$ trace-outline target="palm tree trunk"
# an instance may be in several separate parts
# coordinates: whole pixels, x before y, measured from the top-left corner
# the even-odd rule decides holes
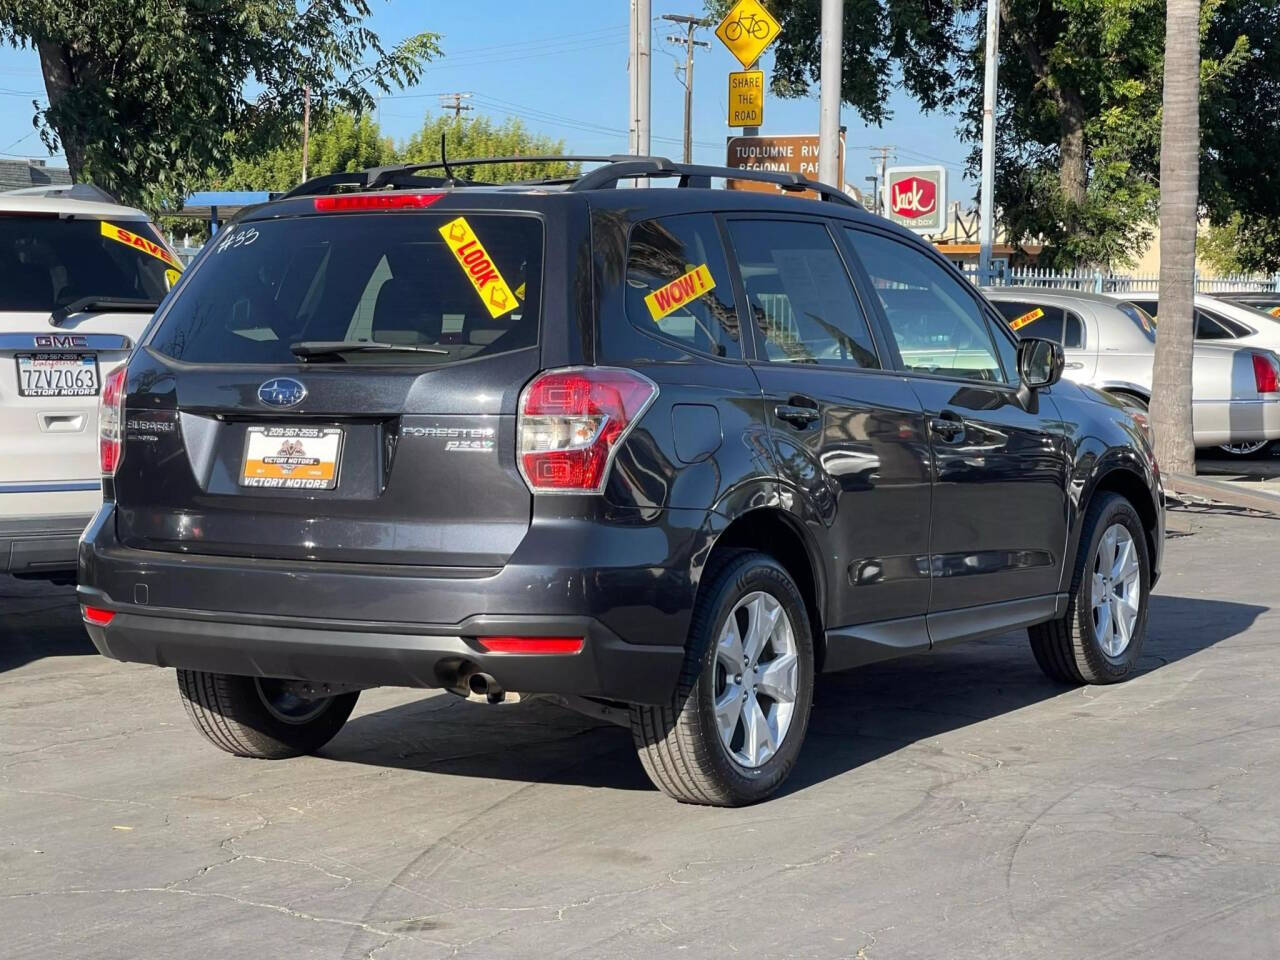
[[[1192,438],[1192,362],[1194,339],[1193,306],[1198,195],[1199,115],[1199,0],[1167,0],[1162,131],[1160,163],[1160,309],[1150,414],[1157,458],[1164,473],[1194,474],[1194,448]]]

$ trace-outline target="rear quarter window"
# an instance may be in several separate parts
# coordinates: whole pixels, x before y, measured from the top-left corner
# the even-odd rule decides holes
[[[322,341],[387,343],[431,348],[433,352],[346,354],[350,362],[437,365],[533,346],[538,340],[543,234],[541,221],[533,217],[454,212],[437,214],[345,214],[256,221],[235,226],[218,235],[161,320],[150,345],[173,359],[197,363],[274,364],[295,362],[291,343]]]
[[[638,222],[630,232],[625,287],[626,314],[631,324],[642,331],[675,341],[688,350],[725,358],[742,359],[739,324],[721,240],[714,219],[708,214],[687,214]]]

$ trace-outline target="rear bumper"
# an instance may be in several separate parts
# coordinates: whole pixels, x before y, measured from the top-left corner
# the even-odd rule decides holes
[[[388,632],[387,624],[316,624],[301,620],[251,623],[206,619],[191,611],[119,611],[108,626],[85,624],[91,639],[102,655],[124,661],[239,675],[350,683],[363,686],[445,687],[453,685],[461,674],[478,672],[490,675],[506,690],[528,693],[553,693],[600,697],[639,703],[661,703],[670,700],[683,658],[682,647],[628,644],[591,618],[472,618],[453,634],[418,632]],[[488,653],[474,637],[508,634],[586,637],[582,652],[568,655],[527,655]],[[92,590],[80,589],[81,603],[101,604]]]
[[[116,541],[113,506],[108,502],[90,524],[80,544],[79,602],[116,613],[108,627],[87,627],[100,652],[115,659],[215,672],[361,684],[424,687],[448,686],[461,669],[487,673],[513,692],[574,694],[641,703],[667,703],[680,673],[696,587],[696,570],[710,515],[703,511],[659,511],[642,524],[558,519],[535,523],[507,565],[494,569],[432,568],[193,555],[129,548]],[[477,636],[583,636],[584,650],[572,655],[493,654],[480,647]]]
[[[81,534],[91,519],[91,515],[42,517],[0,518],[0,572],[20,574],[58,573],[75,570],[77,563],[77,545]]]
[[[1210,400],[1193,400],[1194,443],[1200,447],[1231,443],[1244,443],[1280,439],[1280,397],[1267,395],[1254,399]]]

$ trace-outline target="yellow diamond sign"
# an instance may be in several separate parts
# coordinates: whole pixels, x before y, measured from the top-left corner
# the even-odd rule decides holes
[[[732,8],[716,29],[715,34],[745,68],[749,68],[777,36],[781,27],[758,0],[740,0]]]

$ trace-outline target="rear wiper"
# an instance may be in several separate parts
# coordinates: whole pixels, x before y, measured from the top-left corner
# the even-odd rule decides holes
[[[305,341],[290,344],[290,352],[305,361],[315,358],[339,356],[345,353],[368,352],[401,352],[424,353],[448,356],[451,351],[433,347],[375,341]]]
[[[92,295],[79,298],[53,311],[50,318],[51,325],[59,325],[73,314],[89,311],[102,312],[153,312],[158,308],[160,301],[141,298],[124,298]]]

